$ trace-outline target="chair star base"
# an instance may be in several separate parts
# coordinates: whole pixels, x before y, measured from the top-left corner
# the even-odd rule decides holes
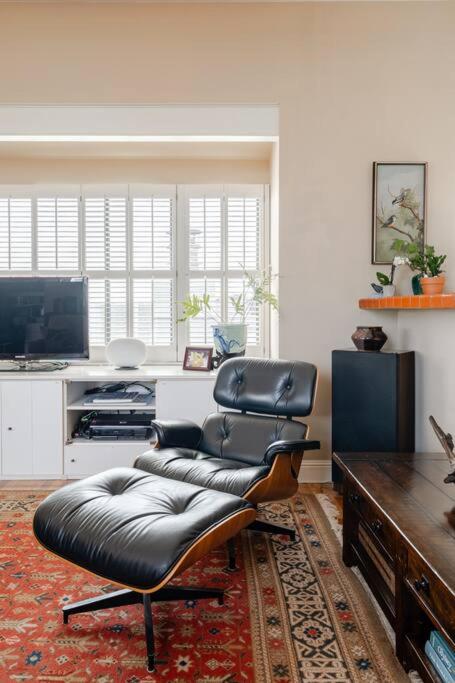
[[[63,608],[63,622],[67,625],[70,615],[142,603],[144,611],[145,632],[147,652],[147,665],[150,672],[155,671],[155,650],[153,630],[152,603],[184,600],[217,599],[220,605],[224,605],[224,591],[217,589],[184,587],[180,586],[167,586],[153,593],[142,593],[127,589],[73,603]]]
[[[247,527],[250,530],[265,533],[280,535],[287,535],[293,543],[296,539],[296,534],[295,530],[287,527],[284,527],[260,520],[256,520]]]

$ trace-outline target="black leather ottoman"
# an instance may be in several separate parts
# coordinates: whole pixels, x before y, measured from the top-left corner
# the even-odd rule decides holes
[[[256,514],[252,504],[236,496],[164,478],[135,469],[117,468],[68,485],[54,492],[39,505],[34,517],[33,525],[36,538],[47,550],[91,573],[120,585],[126,589],[63,607],[63,615],[65,624],[71,614],[143,602],[147,646],[148,668],[153,671],[155,662],[151,602],[186,599],[217,598],[222,604],[223,590],[168,586],[169,581],[206,554],[235,535],[254,520]]]

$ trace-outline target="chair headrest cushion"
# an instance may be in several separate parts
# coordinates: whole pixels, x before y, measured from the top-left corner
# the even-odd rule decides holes
[[[237,357],[224,362],[219,369],[214,390],[215,401],[223,407],[272,415],[303,417],[311,414],[315,395],[317,376],[317,369],[314,365],[301,361],[273,360],[242,357]]]

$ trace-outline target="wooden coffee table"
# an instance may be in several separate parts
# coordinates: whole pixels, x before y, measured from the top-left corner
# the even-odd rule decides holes
[[[425,654],[424,646],[432,629],[439,630],[455,650],[455,485],[442,482],[449,471],[446,455],[434,453],[335,453],[333,458],[343,475],[343,560],[347,566],[357,565],[365,578],[395,631],[397,655],[406,671],[416,668],[426,683],[440,680]]]

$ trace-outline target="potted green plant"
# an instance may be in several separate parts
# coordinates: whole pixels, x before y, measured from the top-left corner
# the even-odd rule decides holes
[[[394,248],[402,254],[406,256],[409,267],[417,273],[412,279],[412,285],[414,294],[442,294],[445,284],[445,276],[443,273],[442,266],[446,259],[447,255],[436,255],[434,246],[430,245],[424,245],[423,249],[414,243],[409,243],[397,239],[394,243]]]
[[[269,272],[251,273],[244,270],[245,285],[242,292],[237,296],[229,297],[232,313],[228,319],[218,315],[211,305],[210,295],[206,294],[201,296],[195,294],[187,296],[180,304],[182,308],[182,314],[177,322],[183,322],[195,317],[205,310],[217,321],[212,327],[214,346],[219,357],[224,358],[231,355],[243,355],[245,351],[247,342],[247,320],[249,314],[256,305],[264,306],[268,305],[276,311],[278,307],[278,301],[276,296],[269,290],[273,277]]]
[[[424,294],[440,294],[443,292],[445,284],[445,276],[441,267],[446,259],[446,255],[436,255],[434,247],[426,244],[424,251],[424,258],[425,268],[423,272],[424,274],[420,281],[421,286]]]

